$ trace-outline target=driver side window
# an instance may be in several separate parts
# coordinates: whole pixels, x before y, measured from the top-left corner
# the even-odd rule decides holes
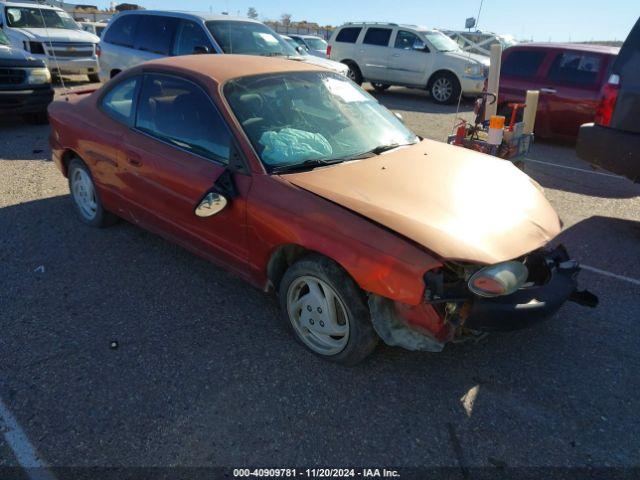
[[[214,51],[209,39],[205,33],[202,26],[194,22],[186,20],[181,20],[176,33],[176,38],[174,48],[174,55],[189,55],[194,54],[194,49],[197,47],[207,47],[212,54]]]
[[[399,30],[396,37],[394,48],[408,50],[413,50],[415,42],[420,42],[424,43],[418,36],[410,32],[402,30]]]
[[[226,124],[209,97],[200,87],[190,81],[174,76],[158,74],[147,74],[144,78],[139,100],[136,121],[136,129],[182,150],[225,164],[229,162],[231,139]]]

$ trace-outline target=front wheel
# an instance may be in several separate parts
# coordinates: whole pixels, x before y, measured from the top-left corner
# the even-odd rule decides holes
[[[79,158],[75,158],[70,161],[68,172],[68,179],[70,192],[77,212],[81,220],[88,225],[101,228],[111,225],[117,221],[117,217],[104,209],[101,202],[90,172],[86,165]]]
[[[459,98],[461,89],[459,81],[452,73],[447,72],[443,72],[436,75],[430,82],[429,91],[433,101],[438,104],[454,104]]]
[[[343,269],[328,258],[317,255],[309,255],[296,262],[286,272],[279,287],[279,300],[287,323],[292,329],[297,339],[308,349],[325,359],[346,365],[353,365],[361,361],[373,351],[379,339],[372,325],[364,294],[349,275]]]
[[[371,83],[371,84],[376,92],[381,93],[389,89],[391,85],[387,84],[379,83],[375,82],[377,83]]]

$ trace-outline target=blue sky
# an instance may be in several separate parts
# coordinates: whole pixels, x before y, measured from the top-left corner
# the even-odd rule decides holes
[[[466,17],[477,16],[480,0],[299,0],[126,0],[135,2],[147,8],[221,12],[228,11],[234,15],[238,12],[244,16],[248,7],[254,6],[262,19],[278,19],[282,13],[290,13],[294,20],[314,21],[321,24],[338,25],[345,22],[362,20],[420,24],[432,27],[462,29]],[[531,39],[539,41],[623,40],[640,15],[640,0],[536,0],[532,1],[514,0],[484,0],[478,24],[478,28],[506,34],[511,34],[520,39]],[[102,8],[108,5],[108,0],[97,0]]]

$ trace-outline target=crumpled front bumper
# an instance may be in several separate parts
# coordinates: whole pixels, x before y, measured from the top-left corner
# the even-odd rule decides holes
[[[519,330],[531,326],[548,318],[557,312],[564,303],[569,300],[577,288],[577,274],[580,268],[572,262],[564,268],[558,267],[553,269],[551,279],[544,285],[523,288],[510,295],[492,298],[476,298],[473,302],[469,316],[464,320],[464,326],[470,329],[487,332]]]

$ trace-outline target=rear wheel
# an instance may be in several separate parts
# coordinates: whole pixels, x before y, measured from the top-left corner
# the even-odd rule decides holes
[[[355,63],[349,61],[347,62],[342,62],[347,65],[349,69],[347,73],[348,78],[358,85],[361,86],[363,82],[362,74],[359,68]]]
[[[81,220],[88,225],[101,228],[111,225],[117,221],[117,217],[104,209],[101,202],[89,170],[85,164],[78,158],[73,158],[70,163],[68,170],[68,179],[71,195],[77,212]]]
[[[430,82],[429,87],[431,98],[435,103],[442,104],[453,104],[458,100],[461,88],[458,80],[455,75],[449,72],[442,72],[437,74]]]
[[[387,84],[379,83],[375,82],[377,83],[371,83],[371,84],[376,92],[381,93],[389,89],[391,85]]]
[[[280,303],[287,323],[292,329],[298,341],[314,353],[328,360],[347,365],[352,365],[358,363],[371,353],[377,344],[378,338],[371,323],[365,296],[353,280],[343,269],[328,258],[318,255],[309,255],[299,260],[287,270],[281,282],[279,290]]]

